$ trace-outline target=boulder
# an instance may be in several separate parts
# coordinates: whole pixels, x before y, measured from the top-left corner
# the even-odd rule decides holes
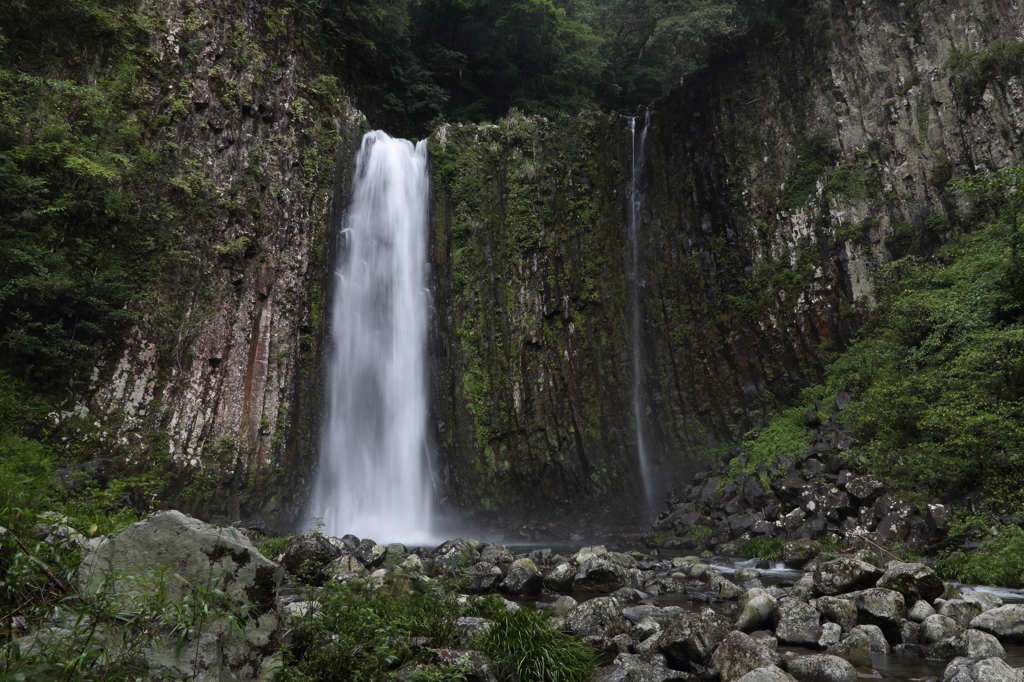
[[[978,659],[962,658],[957,658],[949,664],[942,675],[941,682],[1024,682],[1024,673],[1019,669],[1012,668],[999,658]]]
[[[865,632],[855,632],[840,642],[828,648],[825,653],[843,658],[856,667],[870,667],[872,663],[871,641]]]
[[[484,546],[480,553],[479,560],[492,564],[498,564],[509,565],[513,563],[515,559],[510,550],[505,546],[496,544],[490,544]]]
[[[599,597],[579,604],[566,614],[564,624],[567,630],[581,636],[596,636],[611,637],[628,632],[629,626],[616,599],[609,597]]]
[[[577,570],[573,564],[566,562],[556,566],[546,573],[543,577],[543,581],[544,587],[553,592],[560,593],[571,592],[575,578]]]
[[[623,566],[621,562],[613,560],[607,552],[603,555],[594,556],[585,560],[580,566],[574,578],[572,591],[610,593],[622,587],[632,587],[637,588],[642,586],[642,576],[639,570]]]
[[[900,622],[905,618],[906,612],[904,598],[902,594],[893,590],[881,588],[873,588],[856,593],[853,600],[858,610],[858,623],[863,624],[873,624],[879,626],[889,641],[898,641]]]
[[[779,662],[780,658],[776,653],[758,643],[747,635],[737,631],[729,632],[715,649],[709,663],[710,667],[719,670],[722,682],[734,682],[753,670],[764,667],[772,666]]]
[[[706,585],[707,590],[717,594],[719,599],[727,601],[737,599],[744,594],[744,590],[732,582],[717,574],[710,577]]]
[[[1011,644],[1024,644],[1024,604],[1009,604],[983,612],[970,621],[970,627],[994,635],[1002,641]]]
[[[791,541],[786,543],[783,547],[783,560],[788,567],[795,568],[802,568],[823,550],[821,545],[815,541],[806,538]]]
[[[891,648],[881,629],[875,625],[859,625],[851,631],[851,637],[858,634],[864,634],[868,639],[869,643],[869,647],[872,653],[888,654],[891,653]]]
[[[939,614],[950,618],[957,622],[962,628],[967,628],[973,619],[982,613],[984,609],[980,603],[967,601],[963,599],[952,599],[943,604],[939,610]]]
[[[777,607],[777,619],[776,636],[781,643],[790,644],[817,645],[821,635],[820,618],[818,611],[807,603],[796,599],[786,598],[779,601]]]
[[[872,505],[884,492],[885,488],[884,483],[872,476],[862,476],[849,481],[846,485],[846,491],[860,502],[862,506]]]
[[[444,542],[434,550],[433,554],[436,564],[442,569],[447,572],[457,571],[471,566],[480,560],[478,551],[469,543],[461,539],[455,539]]]
[[[369,539],[363,539],[357,547],[354,553],[357,558],[369,569],[375,569],[381,567],[384,563],[388,554],[388,550],[383,546]]]
[[[838,597],[830,596],[824,596],[814,600],[814,606],[825,619],[841,626],[843,632],[850,632],[857,624],[857,608],[852,601]]]
[[[612,665],[624,671],[628,676],[624,679],[630,682],[683,682],[690,679],[687,674],[665,667],[664,657],[656,654],[636,655],[625,653],[618,653]]]
[[[830,647],[840,642],[842,632],[842,628],[838,624],[828,622],[821,624],[821,635],[818,641],[818,646],[823,649]]]
[[[942,660],[951,660],[958,657],[977,658],[996,658],[1005,659],[1006,653],[1000,643],[993,635],[977,630],[969,629],[954,637],[939,641],[929,647],[926,654],[928,658]]]
[[[949,638],[954,637],[962,632],[964,628],[951,618],[937,613],[927,617],[921,622],[921,626],[919,632],[919,640],[921,644],[930,645]],[[978,628],[980,631],[984,628]]]
[[[815,590],[814,586],[812,573],[804,573],[794,584],[788,595],[789,598],[797,599],[803,601],[809,601],[814,595]]]
[[[300,537],[287,546],[280,558],[280,565],[291,575],[301,577],[314,582],[319,582],[323,580],[322,569],[342,554],[341,550],[324,535],[308,535]]]
[[[924,621],[928,617],[936,613],[935,609],[926,600],[919,600],[908,610],[908,619],[915,622],[920,623]]]
[[[838,595],[875,585],[884,575],[882,570],[870,564],[855,559],[845,558],[839,558],[819,564],[813,575],[814,586],[818,593],[825,595]]]
[[[793,676],[775,666],[764,667],[753,670],[737,680],[737,682],[797,682]]]
[[[693,669],[693,663],[705,666],[709,663],[713,651],[731,630],[731,624],[729,620],[709,609],[705,609],[699,613],[687,613],[674,620],[659,636],[655,646],[658,652],[664,654],[672,665],[681,669]]]
[[[522,558],[513,562],[510,566],[501,585],[501,589],[508,594],[521,595],[531,595],[539,593],[543,583],[543,578],[532,559]]]
[[[360,561],[355,556],[349,555],[344,555],[331,562],[324,570],[328,577],[335,580],[343,580],[345,579],[338,576],[349,576],[353,574],[357,575],[365,573],[366,569]]]
[[[283,637],[283,627],[276,610],[278,589],[285,573],[282,568],[259,553],[249,540],[232,528],[214,527],[175,511],[160,511],[129,527],[116,536],[90,543],[76,575],[79,591],[90,594],[104,589],[120,611],[135,612],[139,600],[150,601],[154,591],[161,590],[170,602],[182,603],[187,595],[196,598],[196,588],[210,588],[211,579],[218,579],[217,587],[226,595],[227,603],[212,604],[214,612],[224,608],[241,623],[242,633],[232,628],[227,618],[214,617],[204,627],[202,635],[180,646],[175,638],[168,637],[150,644],[144,657],[151,677],[185,677],[203,682],[223,679],[252,680],[268,673],[280,662],[264,653]]]
[[[908,603],[912,603],[918,600],[925,600],[930,602],[942,595],[945,588],[943,581],[933,570],[921,563],[906,563],[898,561],[890,561],[886,566],[885,572],[877,582],[877,587],[895,590],[903,594]]]
[[[859,682],[859,677],[853,665],[846,660],[837,656],[826,654],[799,656],[788,661],[787,671],[800,682]]]
[[[759,588],[754,588],[746,592],[740,599],[738,603],[738,613],[735,625],[737,629],[747,633],[766,627],[770,627],[774,619],[776,605],[777,601],[764,590]]]

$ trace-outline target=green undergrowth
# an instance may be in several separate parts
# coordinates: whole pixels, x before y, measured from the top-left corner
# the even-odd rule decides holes
[[[997,534],[991,535],[983,540],[977,552],[962,551],[953,553],[937,561],[937,569],[943,577],[967,584],[996,585],[1013,588],[1024,588],[1024,530],[1014,524],[1000,527]]]
[[[747,558],[753,558],[774,561],[782,560],[782,551],[786,541],[778,538],[759,538],[751,541],[746,544],[741,548],[740,553]]]
[[[824,383],[806,390],[797,405],[773,418],[765,429],[744,444],[749,458],[744,468],[735,459],[731,471],[751,473],[759,462],[769,464],[780,454],[788,455],[805,445],[813,431],[802,424],[802,415],[823,397],[845,389],[854,399],[845,411],[829,410],[857,441],[843,457],[854,472],[875,474],[887,481],[889,489],[922,510],[929,503],[944,502],[962,505],[971,492],[974,515],[992,524],[997,516],[1024,510],[1024,493],[1018,484],[1024,471],[1024,426],[1019,418],[1024,406],[1024,255],[1020,224],[1024,209],[1024,168],[1012,168],[955,181],[949,187],[972,200],[973,210],[947,238],[948,242],[930,256],[908,255],[882,267],[878,273],[878,304],[852,345],[827,366]],[[977,553],[953,555],[945,563],[950,576],[997,584],[1019,583],[1018,570],[1001,543],[1017,546],[1016,530],[1010,530],[998,540],[986,541]]]
[[[509,611],[500,597],[494,595],[460,604],[453,583],[442,581],[407,581],[400,579],[385,588],[374,588],[360,580],[345,584],[332,583],[310,594],[320,605],[319,611],[300,621],[285,652],[286,664],[281,679],[287,681],[370,680],[392,679],[399,669],[415,680],[445,680],[464,679],[468,671],[464,664],[440,662],[434,650],[447,648],[472,649],[488,655],[501,679],[522,682],[583,682],[596,667],[594,654],[585,644],[551,627],[547,615],[525,606],[517,611]],[[462,616],[481,617],[494,621],[490,628],[465,642],[455,620]]]

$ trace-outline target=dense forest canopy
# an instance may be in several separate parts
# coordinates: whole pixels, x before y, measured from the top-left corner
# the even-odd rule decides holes
[[[408,0],[310,0],[304,11],[316,27],[322,50],[338,75],[347,83],[374,124],[402,135],[420,136],[439,120],[476,122],[496,120],[511,108],[544,116],[598,109],[631,112],[650,102],[703,66],[734,37],[773,25],[773,11],[757,0]]]

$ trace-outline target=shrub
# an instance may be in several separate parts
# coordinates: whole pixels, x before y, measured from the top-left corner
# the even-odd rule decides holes
[[[751,541],[742,547],[740,551],[742,555],[748,558],[753,558],[774,561],[782,560],[782,553],[785,540],[776,538],[759,538]]]
[[[596,666],[595,654],[592,649],[583,642],[553,628],[546,614],[530,608],[521,608],[516,611],[503,610],[495,615],[494,624],[474,641],[474,646],[491,658],[501,678],[520,682],[581,682],[589,677]]]
[[[966,584],[980,584],[1016,588],[1024,588],[1024,530],[1015,525],[1007,525],[999,529],[998,533],[984,540],[976,552],[957,552],[937,562],[938,571],[943,577],[953,579]]]

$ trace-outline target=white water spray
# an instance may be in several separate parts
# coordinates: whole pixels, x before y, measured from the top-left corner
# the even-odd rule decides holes
[[[330,341],[319,468],[311,514],[322,520],[326,534],[338,536],[348,533],[382,542],[424,543],[432,540],[433,490],[425,441],[427,405],[425,349],[430,301],[426,285],[429,180],[426,171],[426,143],[392,138],[379,130],[363,136],[338,265],[330,321]]]
[[[629,248],[627,272],[629,296],[633,383],[633,414],[636,433],[638,464],[644,490],[644,496],[647,512],[655,509],[653,473],[650,464],[646,432],[645,395],[643,377],[641,302],[640,243],[642,196],[640,181],[641,170],[644,162],[644,146],[650,119],[650,111],[646,110],[638,142],[636,131],[636,116],[629,119],[632,148],[632,170],[629,195],[630,205],[629,232]]]

